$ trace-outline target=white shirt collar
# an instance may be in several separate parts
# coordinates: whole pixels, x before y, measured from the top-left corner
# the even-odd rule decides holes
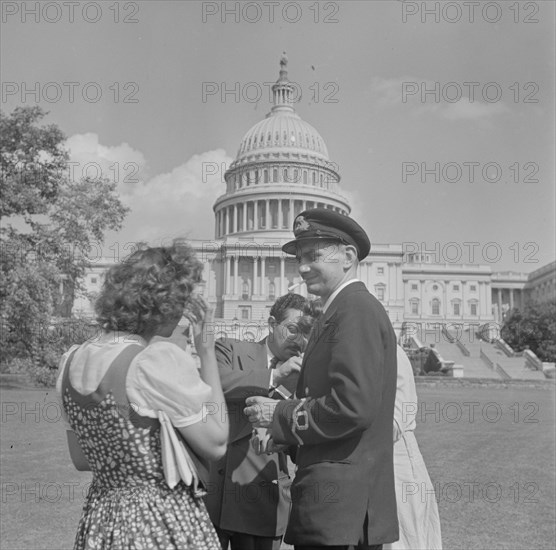
[[[268,336],[265,342],[265,343],[267,355],[267,368],[270,368],[272,360],[276,357],[274,355],[272,352],[269,347],[268,342]]]
[[[353,278],[349,280],[340,285],[329,297],[323,307],[323,311],[322,314],[324,314],[333,300],[339,293],[342,290],[347,286],[352,283],[356,282],[360,282],[357,278]]]

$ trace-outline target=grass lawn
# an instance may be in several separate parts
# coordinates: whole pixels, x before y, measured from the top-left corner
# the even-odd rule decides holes
[[[473,388],[440,388],[418,387],[420,404],[416,434],[439,500],[444,548],[510,549],[555,547],[555,391],[522,387],[509,389]],[[0,548],[4,550],[27,549],[71,549],[90,474],[74,471],[66,447],[64,428],[60,420],[53,390],[2,389],[0,394],[2,415],[0,426],[1,501]]]

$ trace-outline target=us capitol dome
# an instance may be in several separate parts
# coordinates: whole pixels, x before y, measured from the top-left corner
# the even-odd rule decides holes
[[[339,185],[340,179],[336,165],[330,160],[324,139],[313,126],[301,119],[293,107],[295,85],[288,79],[287,60],[284,54],[280,62],[280,76],[272,87],[273,105],[267,116],[248,130],[241,141],[236,157],[225,174],[226,192],[217,199],[213,207],[215,215],[215,238],[220,239],[230,237],[246,238],[290,240],[294,217],[303,210],[316,207],[322,207],[349,214],[351,210],[348,200],[341,192]]]

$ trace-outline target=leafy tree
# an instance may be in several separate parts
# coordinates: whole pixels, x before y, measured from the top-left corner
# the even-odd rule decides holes
[[[532,351],[543,361],[552,362],[556,361],[556,299],[547,302],[537,303],[531,303],[522,310],[513,309],[501,329],[501,336],[515,351],[521,351],[528,348]]]
[[[15,359],[29,360],[35,366],[56,366],[61,346],[67,345],[66,338],[52,339],[53,328],[63,300],[69,301],[66,311],[70,310],[75,292],[81,288],[80,281],[90,264],[87,255],[94,243],[102,243],[106,229],[119,230],[128,210],[120,201],[115,184],[106,179],[83,178],[79,181],[70,181],[67,167],[68,153],[64,146],[65,136],[56,125],[38,125],[46,114],[40,107],[17,108],[8,116],[0,112],[0,213],[2,224],[0,228],[1,257],[0,262],[0,299],[2,303],[0,360],[4,368]]]

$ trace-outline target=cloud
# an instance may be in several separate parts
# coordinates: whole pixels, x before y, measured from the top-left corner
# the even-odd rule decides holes
[[[116,182],[121,201],[131,209],[126,218],[121,232],[111,232],[106,235],[105,251],[118,249],[124,253],[126,244],[142,241],[155,245],[170,241],[177,236],[211,240],[214,236],[214,216],[212,206],[216,198],[225,192],[224,173],[233,160],[222,148],[194,155],[184,163],[168,172],[148,177],[147,172],[147,162],[143,153],[125,143],[115,146],[102,145],[96,133],[74,134],[66,142],[73,165],[74,179],[87,175],[100,175]],[[105,254],[111,257],[112,251]]]
[[[225,192],[224,173],[233,160],[223,149],[217,149],[192,156],[188,161],[169,172],[155,176],[143,185],[137,186],[132,194],[125,199],[132,210],[126,222],[125,233],[132,241],[145,241],[155,244],[181,236],[200,239],[212,239],[214,235],[214,215],[212,206],[216,198]]]
[[[446,105],[441,113],[443,117],[449,120],[478,119],[482,119],[498,115],[509,111],[508,107],[501,102],[495,103],[470,102],[465,98],[458,102]]]
[[[461,120],[484,120],[508,112],[509,108],[502,101],[488,103],[477,99],[476,94],[471,102],[468,86],[451,84],[449,89],[444,89],[441,83],[407,76],[387,79],[380,77],[373,78],[371,88],[371,98],[374,105],[382,109],[396,107],[404,109],[404,113],[408,112],[414,116],[433,115],[450,121]],[[458,101],[452,102],[448,100],[457,97],[458,91],[462,96]]]
[[[100,144],[99,137],[96,133],[87,133],[83,134],[76,134],[67,139],[66,145],[70,152],[70,177],[76,181],[84,177],[103,177],[115,182],[121,187],[121,191],[126,192],[127,188],[134,185],[146,176],[146,163],[144,155],[125,142],[116,146],[105,146]]]

